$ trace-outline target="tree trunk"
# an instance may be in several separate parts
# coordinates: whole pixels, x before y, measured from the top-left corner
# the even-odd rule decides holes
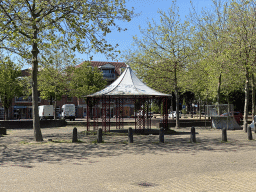
[[[39,52],[38,47],[36,42],[33,43],[32,54],[32,100],[33,118],[33,123],[34,137],[36,141],[43,141],[43,139],[40,128],[40,124],[38,108],[38,94],[37,87],[38,89],[37,80],[38,66],[38,62],[37,57]],[[34,40],[38,39],[37,38],[37,33],[36,26],[34,26]]]
[[[8,120],[8,108],[4,107],[4,119],[7,120]]]
[[[179,128],[180,127],[179,116],[179,95],[177,81],[177,74],[176,67],[175,65],[174,71],[175,75],[174,73],[175,77],[174,79],[175,83],[175,88],[176,102],[176,128]]]
[[[50,96],[50,105],[53,105],[53,96]]]
[[[171,99],[171,108],[172,120],[174,120],[173,111],[173,97]],[[173,95],[173,91],[172,94]]]
[[[199,107],[198,105],[199,113],[199,118],[201,121],[201,98],[199,96]]]
[[[245,98],[244,113],[244,118],[243,125],[243,129],[246,133],[247,129],[246,131],[247,128],[247,124],[248,112],[248,98],[249,94],[248,93],[249,89],[248,91],[249,79],[249,75],[248,68],[246,68],[246,75],[245,90]]]
[[[177,87],[175,90],[176,100],[176,128],[179,128],[180,127],[179,116],[179,95]]]
[[[227,115],[228,113],[227,118],[227,131],[229,129],[229,125],[228,127],[229,123],[230,109],[229,96],[229,94],[227,94],[227,99],[228,107],[227,105],[228,108]]]
[[[56,110],[57,104],[57,97],[55,92],[55,96],[54,109],[54,118],[56,121],[57,117],[57,108]]]
[[[252,122],[254,120],[255,112],[255,91],[254,87],[255,85],[254,78],[254,74],[252,74]]]
[[[220,106],[219,108],[220,103],[220,99],[221,95],[220,96],[221,90],[221,73],[220,73],[218,87],[218,102],[217,100],[218,104],[218,114],[220,117]]]
[[[172,96],[171,103],[171,108],[172,120],[174,120],[173,113],[173,98]],[[173,97],[173,93],[172,91],[172,95]]]

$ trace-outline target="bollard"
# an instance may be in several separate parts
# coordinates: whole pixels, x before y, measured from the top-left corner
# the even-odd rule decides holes
[[[190,142],[192,143],[196,143],[196,137],[195,132],[195,128],[193,125],[191,128],[191,133]]]
[[[131,127],[128,129],[128,143],[133,143],[133,131]]]
[[[228,129],[224,128],[222,130],[222,140],[223,142],[227,142],[227,130]]]
[[[254,133],[256,133],[256,116],[254,116]]]
[[[244,130],[247,134],[247,122],[245,122],[245,130]]]
[[[73,130],[73,135],[72,142],[77,142],[78,141],[77,138],[77,130],[76,126]]]
[[[0,128],[0,135],[7,135],[6,130],[6,128]]]
[[[103,129],[99,128],[97,134],[97,143],[102,143],[102,130]]]
[[[164,128],[160,128],[159,135],[159,141],[160,143],[164,143]]]
[[[252,140],[252,134],[251,127],[249,125],[247,128],[248,140]]]

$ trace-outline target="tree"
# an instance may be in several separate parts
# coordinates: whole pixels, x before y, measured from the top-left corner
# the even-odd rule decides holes
[[[195,88],[200,96],[211,96],[212,98],[217,97],[217,101],[220,105],[221,97],[222,86],[223,78],[226,78],[227,64],[223,53],[224,53],[226,49],[226,43],[224,35],[227,31],[227,5],[220,0],[213,0],[214,10],[207,10],[203,9],[200,16],[196,13],[195,9],[192,4],[193,11],[190,15],[191,20],[195,27],[196,28],[193,41],[193,50],[197,52],[198,58],[195,59],[196,62],[191,62],[190,69],[191,74],[195,82],[193,88]]]
[[[253,73],[255,73],[256,65],[255,61],[256,55],[256,29],[255,31],[256,23],[256,17],[255,12],[256,4],[255,0],[246,1],[238,0],[232,0],[230,4],[229,11],[229,34],[228,38],[229,44],[229,53],[230,57],[229,58],[233,65],[234,66],[238,67],[240,72],[243,76],[245,81],[245,85],[244,90],[245,94],[244,117],[244,123],[243,128],[245,132],[247,128],[248,109],[249,97],[249,80]]]
[[[221,94],[227,96],[227,101],[229,104],[229,94],[242,88],[242,82],[245,81],[245,85],[244,89],[245,93],[244,120],[244,131],[246,128],[246,123],[248,112],[249,79],[252,78],[255,71],[255,36],[256,32],[255,27],[256,20],[255,11],[256,5],[254,0],[245,1],[241,0],[232,0],[226,3],[219,0],[213,0],[215,7],[214,13],[207,10],[203,12],[203,17],[195,19],[197,21],[198,33],[201,39],[203,52],[203,61],[198,62],[203,64],[201,68],[207,69],[207,74],[212,81],[212,85],[218,84],[217,93],[218,97],[217,98],[219,104],[221,100],[220,97]],[[211,91],[212,91],[217,89],[209,87]]]
[[[0,64],[0,95],[1,101],[5,111],[5,119],[6,121],[9,117],[8,110],[9,108],[12,104],[12,99],[16,96],[22,95],[21,94],[22,90],[21,81],[19,78],[21,74],[21,72],[20,67],[19,67],[8,58],[5,57],[4,59],[1,59]]]
[[[224,101],[230,104],[230,93],[242,89],[244,76],[241,72],[239,65],[234,65],[233,61],[231,61],[232,56],[230,52],[231,41],[229,40],[231,36],[230,29],[230,18],[232,13],[230,11],[230,2],[226,2],[221,0],[213,0],[214,10],[202,10],[200,18],[195,11],[191,14],[191,17],[196,29],[197,29],[194,38],[197,40],[192,42],[198,47],[199,58],[194,62],[190,68],[198,69],[196,70],[190,70],[188,74],[194,78],[191,88],[199,94],[201,98],[208,100],[209,98],[213,101],[217,101],[218,104]],[[198,83],[203,80],[204,83]],[[220,111],[218,111],[218,112],[220,116]]]
[[[82,64],[72,70],[71,71],[69,87],[70,92],[69,94],[78,98],[82,98],[82,96],[85,96],[101,90],[102,89],[107,85],[107,83],[103,76],[102,72],[100,72],[98,68],[94,67],[94,69],[90,64],[90,62],[83,62]]]
[[[55,113],[54,114],[54,119],[56,119],[56,104],[58,99],[59,101],[62,97],[62,95],[65,95],[68,89],[68,84],[69,78],[67,74],[68,68],[75,65],[76,61],[73,54],[68,50],[60,50],[56,47],[52,47],[51,51],[46,51],[42,57],[41,56],[41,61],[39,74],[38,79],[38,89],[40,92],[40,98],[50,100],[50,104],[52,105],[54,104]]]
[[[116,19],[127,21],[131,19],[133,12],[126,9],[124,0],[117,0],[113,1],[109,0],[81,0],[77,1],[65,0],[5,0],[0,1],[0,48],[18,55],[32,65],[32,94],[33,122],[34,136],[36,141],[42,141],[43,139],[40,128],[38,110],[38,84],[37,80],[38,70],[38,59],[40,51],[49,50],[52,45],[56,45],[60,48],[64,47],[76,51],[89,53],[93,50],[107,54],[109,56],[113,56],[115,52],[112,51],[116,48],[107,43],[104,37],[106,34],[110,33],[113,28],[121,31],[122,29],[115,24]]]
[[[158,25],[153,19],[152,22],[148,22],[148,29],[140,29],[142,36],[141,40],[134,36],[134,43],[137,47],[137,50],[130,51],[128,55],[126,55],[127,61],[135,70],[140,78],[151,87],[161,92],[170,93],[175,92],[176,100],[176,111],[179,112],[179,93],[182,87],[182,77],[186,69],[188,58],[191,53],[189,42],[191,31],[193,30],[190,26],[188,22],[181,22],[178,12],[178,8],[174,0],[167,14],[161,10],[158,12],[160,15],[160,22]],[[179,127],[179,116],[176,119],[176,127]]]

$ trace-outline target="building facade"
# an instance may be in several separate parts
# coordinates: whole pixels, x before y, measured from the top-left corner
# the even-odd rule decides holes
[[[31,119],[32,117],[32,97],[22,96],[21,97],[17,97],[13,98],[12,105],[9,109],[9,119]],[[122,62],[105,62],[91,61],[91,65],[92,67],[96,67],[101,71],[102,71],[104,79],[106,79],[108,83],[108,85],[115,81],[121,74],[124,70],[126,68],[126,64]],[[86,103],[84,99],[79,99],[75,97],[68,97],[67,95],[63,95],[60,101],[57,101],[56,106],[57,116],[59,116],[61,107],[65,104],[75,104],[76,108],[76,117],[78,118],[82,118],[86,116],[86,110],[87,108]],[[38,105],[50,105],[50,100],[44,100],[39,97],[38,100]],[[4,119],[4,110],[1,103],[1,99],[0,101],[0,119]],[[22,76],[26,76],[30,75],[27,69],[26,70],[22,70]]]

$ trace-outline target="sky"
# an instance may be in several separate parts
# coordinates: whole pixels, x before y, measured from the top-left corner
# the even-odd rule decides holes
[[[134,18],[129,22],[117,22],[117,24],[124,28],[127,28],[127,31],[120,31],[122,32],[113,31],[106,36],[106,40],[113,45],[119,44],[118,49],[122,52],[132,47],[133,40],[133,36],[137,35],[137,37],[140,37],[140,33],[139,26],[144,29],[147,29],[147,22],[153,19],[156,21],[159,19],[158,9],[167,12],[170,7],[172,3],[172,0],[126,0],[126,7],[129,9],[134,6],[134,12],[141,14]],[[211,9],[212,1],[210,0],[176,0],[176,6],[179,7],[179,12],[181,19],[185,19],[186,14],[188,17],[191,7],[190,1],[192,1],[193,5],[198,13],[200,13],[202,8]],[[123,62],[119,57],[115,60],[106,58],[104,54],[97,54],[91,53],[93,56],[93,61],[116,61]],[[76,56],[82,60],[89,60],[91,55],[77,53]]]
[[[130,9],[134,6],[134,12],[139,15],[134,18],[129,22],[118,21],[116,22],[119,26],[123,28],[127,28],[127,30],[119,32],[116,30],[114,30],[106,36],[107,42],[113,45],[119,44],[118,50],[122,51],[121,52],[120,57],[125,50],[132,49],[133,38],[134,36],[141,37],[141,32],[140,34],[139,25],[143,29],[147,29],[147,23],[153,19],[157,22],[160,17],[157,12],[160,10],[167,12],[170,7],[172,3],[172,0],[126,0],[126,9]],[[212,0],[177,0],[176,5],[179,9],[180,18],[184,21],[186,14],[188,17],[191,7],[190,1],[192,1],[193,5],[198,13],[200,13],[202,8],[211,9]],[[89,60],[91,55],[93,57],[93,61],[110,61],[108,62],[114,61],[125,62],[119,57],[113,60],[108,58],[103,54],[98,53],[98,54],[91,53],[90,55],[84,54],[76,53],[76,56],[79,60],[79,62]],[[32,66],[24,65],[22,68],[23,70]]]

